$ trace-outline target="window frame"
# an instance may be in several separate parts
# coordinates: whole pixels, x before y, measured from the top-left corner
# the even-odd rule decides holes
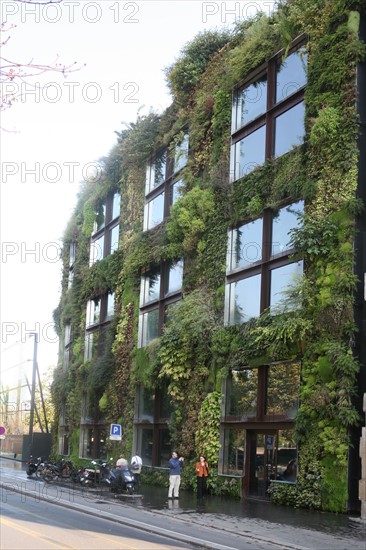
[[[90,240],[89,259],[89,267],[93,266],[98,261],[100,261],[111,254],[118,249],[119,237],[119,230],[118,233],[118,240],[117,244],[112,241],[112,232],[118,227],[119,229],[120,215],[120,211],[118,216],[113,217],[116,203],[115,197],[121,194],[117,191],[114,191],[109,194],[105,200],[101,200],[98,206],[104,205],[105,213],[105,218],[104,223],[97,231],[95,223]],[[101,241],[103,243],[99,246],[100,251],[97,249],[97,241]],[[118,202],[121,206],[121,196]]]
[[[188,161],[189,153],[189,134],[187,129],[183,129],[184,133],[183,139],[181,143],[187,143],[187,161],[179,169],[175,170],[176,158],[176,150],[180,144],[175,145],[173,152],[169,146],[158,150],[148,163],[146,169],[145,199],[143,228],[144,231],[149,231],[157,227],[167,219],[170,214],[170,210],[173,205],[173,186],[181,180],[180,188],[184,187],[184,182],[183,171]],[[149,204],[161,194],[164,194],[163,211],[162,221],[149,228],[150,210]],[[155,169],[155,165],[165,154],[165,172],[164,177],[158,185],[152,187],[152,182],[154,179]]]
[[[281,63],[286,50],[282,49],[269,59],[268,62],[262,64],[250,74],[247,78],[236,85],[233,90],[232,95],[232,115],[231,138],[230,173],[230,181],[232,182],[240,179],[250,173],[240,174],[240,165],[237,159],[237,145],[245,138],[251,135],[260,128],[265,127],[264,162],[269,159],[275,157],[275,122],[277,117],[299,104],[304,102],[306,83],[284,98],[276,102],[276,72],[277,68]],[[240,126],[237,126],[238,110],[238,101],[241,93],[245,88],[258,81],[263,75],[267,75],[267,89],[266,110],[262,113]],[[287,57],[299,50],[307,44],[306,35],[302,34],[294,40],[286,56]]]
[[[158,310],[158,320],[157,331],[158,337],[162,334],[165,319],[166,309],[169,305],[177,302],[182,299],[182,293],[184,278],[184,261],[182,257],[173,262],[162,262],[161,264],[146,271],[141,274],[140,289],[140,305],[139,316],[138,339],[138,348],[142,348],[149,344],[143,338],[144,332],[144,315],[154,310]],[[170,270],[182,261],[182,284],[180,288],[167,293]],[[158,296],[148,301],[143,301],[146,294],[146,283],[151,273],[155,273],[159,275],[159,289]]]
[[[261,275],[259,303],[259,316],[267,309],[271,307],[270,298],[271,294],[270,283],[272,270],[299,262],[303,260],[294,260],[292,257],[296,249],[290,247],[272,255],[273,244],[272,239],[272,225],[274,218],[275,211],[272,209],[265,209],[260,217],[246,222],[236,227],[229,229],[228,236],[227,269],[226,274],[225,291],[224,326],[230,326],[235,323],[230,322],[231,307],[229,299],[231,291],[231,284],[256,275]],[[262,219],[262,232],[261,257],[259,260],[231,269],[233,263],[232,258],[232,248],[234,240],[232,233],[244,225]],[[279,206],[277,211],[302,203],[302,212],[304,211],[305,205],[304,200],[301,199]]]

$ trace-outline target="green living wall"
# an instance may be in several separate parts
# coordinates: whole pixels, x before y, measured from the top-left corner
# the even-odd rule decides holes
[[[66,323],[73,325],[73,358],[67,371],[60,364],[53,383],[54,397],[59,415],[64,402],[71,432],[76,434],[79,427],[82,388],[88,388],[96,408],[103,413],[107,423],[123,419],[125,437],[120,450],[131,452],[135,388],[138,383],[148,388],[165,385],[175,410],[169,425],[172,442],[190,460],[204,451],[214,471],[218,461],[221,391],[221,381],[233,367],[300,358],[302,362],[301,402],[295,426],[299,449],[299,474],[296,486],[271,487],[271,497],[274,502],[334,511],[345,511],[347,496],[348,429],[360,420],[352,404],[359,365],[348,344],[354,333],[353,298],[356,282],[353,272],[355,219],[362,207],[356,199],[357,169],[358,164],[355,65],[365,57],[365,47],[358,38],[359,19],[365,3],[360,0],[297,0],[281,3],[271,17],[261,14],[224,32],[204,32],[195,37],[182,51],[177,61],[165,70],[173,101],[165,113],[141,116],[118,136],[117,143],[104,163],[103,177],[83,184],[74,213],[65,232],[65,268],[62,297],[55,316],[61,337]],[[302,307],[290,314],[264,315],[241,326],[223,327],[223,316],[227,229],[261,214],[264,209],[300,199],[307,201],[302,227],[292,234],[300,258],[304,260],[306,275],[296,293],[301,293]],[[308,83],[306,91],[306,143],[280,158],[273,159],[240,180],[229,184],[229,164],[232,88],[250,72],[303,33],[308,37]],[[189,128],[189,160],[184,170],[184,194],[172,208],[169,221],[148,232],[142,232],[146,166],[154,151],[162,147],[172,147],[183,135],[182,128]],[[172,307],[164,334],[142,349],[137,349],[137,336],[141,271],[160,261],[176,260],[185,256],[184,300]],[[89,242],[97,203],[115,189],[121,192],[120,249],[89,268]],[[83,357],[86,301],[108,290],[115,290],[117,307],[114,323],[110,326],[106,351],[102,358],[85,363]],[[72,241],[78,242],[73,285],[67,290],[68,245]],[[212,479],[212,492],[238,494],[238,483],[223,482],[215,475]],[[186,487],[193,483],[187,475]],[[79,454],[76,444],[72,455]]]

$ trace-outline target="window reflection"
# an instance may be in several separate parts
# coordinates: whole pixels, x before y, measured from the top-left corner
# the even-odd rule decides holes
[[[290,231],[300,226],[300,216],[304,211],[304,201],[299,201],[278,210],[278,212],[273,214],[272,223],[272,245],[271,254],[272,256],[283,252],[290,249]]]
[[[179,179],[172,184],[171,189],[171,205],[174,205],[181,196],[182,196],[182,192],[184,183],[183,179]]]
[[[260,313],[260,293],[261,275],[256,275],[232,283],[227,285],[226,289],[229,294],[227,302],[229,304],[227,324],[231,325],[245,322],[254,317],[258,317]]]
[[[300,363],[284,364],[272,365],[267,372],[267,389],[266,414],[271,416],[280,415],[284,415],[290,418],[294,418],[298,408],[300,377]]]
[[[240,267],[244,267],[262,259],[263,220],[261,218],[230,231],[229,232],[228,255],[228,261],[227,270],[231,271]]]
[[[158,325],[159,313],[157,308],[153,310],[140,314],[139,323],[139,335],[140,343],[139,347],[143,347],[145,346],[154,339],[158,337]]]
[[[265,159],[265,131],[266,127],[264,125],[235,144],[235,179],[238,179],[248,174],[253,170],[264,163]]]
[[[167,278],[166,292],[167,294],[171,293],[176,292],[182,289],[183,279],[183,260],[180,260],[174,264],[168,269]]]
[[[227,384],[225,415],[229,416],[256,416],[258,383],[257,374],[257,369],[245,369],[240,371],[236,370],[233,370]]]
[[[112,216],[111,218],[112,220],[120,216],[120,207],[121,197],[119,193],[115,193],[113,196],[112,203]]]
[[[299,261],[271,270],[270,281],[270,306],[274,313],[279,313],[285,311],[292,310],[300,306],[300,304],[296,302],[289,296],[289,292],[296,287],[296,285],[301,277],[303,272],[303,262]]]
[[[112,228],[110,232],[110,253],[112,253],[116,250],[118,249],[119,239],[119,226],[116,226]]]
[[[90,255],[89,266],[93,265],[96,261],[99,261],[103,259],[104,253],[104,235],[101,236],[101,237],[94,241],[90,243]]]
[[[188,134],[185,134],[182,141],[177,145],[175,149],[174,166],[174,173],[177,172],[187,165],[188,158],[189,138]]]
[[[152,163],[147,166],[146,189],[146,194],[150,193],[154,189],[160,185],[165,181],[166,177],[166,171],[167,155],[166,151],[158,157]]]
[[[266,112],[267,96],[267,76],[263,75],[260,79],[250,84],[238,92],[236,99],[236,123],[235,128],[239,128],[244,125],[253,120],[258,116]]]
[[[161,279],[160,274],[160,270],[157,269],[142,277],[141,280],[140,307],[144,305],[160,298],[160,281]]]
[[[244,436],[244,429],[225,429],[223,439],[223,468],[222,473],[229,475],[242,475],[244,467],[244,447],[245,443]]]
[[[306,73],[307,65],[307,56],[303,47],[290,55],[278,66],[276,73],[276,103],[284,99],[302,87],[306,85],[307,79]]]
[[[156,226],[162,222],[164,218],[164,192],[156,197],[150,201],[145,205],[144,226],[144,230],[149,230]]]
[[[275,120],[275,148],[274,153],[275,157],[281,156],[296,146],[302,144],[304,135],[305,134],[304,121],[305,107],[303,102],[301,102],[277,117]]]

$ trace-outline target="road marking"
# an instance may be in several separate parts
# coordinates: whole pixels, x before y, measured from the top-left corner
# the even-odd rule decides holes
[[[41,532],[30,529],[26,527],[22,526],[18,523],[8,519],[1,517],[0,519],[0,523],[7,526],[17,530],[27,535],[31,536],[35,538],[44,540],[54,545],[57,549],[62,550],[60,549],[68,550],[72,549],[73,550],[78,550],[78,548],[73,546],[62,544],[58,541],[56,542],[52,539],[50,537],[44,536]]]

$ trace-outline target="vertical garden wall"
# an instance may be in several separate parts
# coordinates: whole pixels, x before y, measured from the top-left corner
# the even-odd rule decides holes
[[[70,435],[72,456],[79,457],[79,431],[83,394],[87,389],[93,417],[106,424],[123,422],[124,436],[120,449],[128,455],[132,450],[136,388],[166,388],[173,411],[169,423],[171,443],[189,460],[204,452],[212,468],[212,491],[238,494],[238,482],[225,484],[219,477],[220,420],[222,412],[222,384],[232,369],[291,360],[301,361],[300,405],[294,422],[299,455],[299,472],[296,485],[275,485],[269,489],[274,502],[341,512],[347,509],[349,430],[361,421],[355,403],[360,363],[349,343],[355,338],[354,297],[358,282],[354,274],[356,220],[363,215],[363,204],[357,199],[359,122],[356,110],[357,87],[356,68],[365,58],[365,45],[359,40],[359,21],[366,13],[362,0],[296,0],[281,3],[272,17],[262,14],[236,25],[230,32],[206,32],[198,35],[183,49],[177,61],[165,71],[173,103],[163,114],[152,113],[140,117],[118,135],[117,143],[106,160],[102,158],[103,174],[81,186],[77,204],[64,234],[64,269],[62,298],[55,315],[63,350],[66,325],[72,327],[71,355],[66,365],[61,356],[52,388],[59,420],[62,416]],[[253,71],[283,48],[285,57],[292,42],[302,35],[307,59],[307,83],[305,91],[305,141],[281,157],[268,159],[263,165],[231,183],[230,176],[230,157],[232,90]],[[224,326],[224,302],[228,229],[261,216],[264,211],[301,200],[306,202],[301,225],[291,234],[296,258],[303,260],[304,274],[294,292],[300,305],[295,310],[274,315],[268,311],[244,324]],[[184,257],[183,299],[168,308],[168,318],[162,335],[143,347],[137,347],[141,275],[152,265]],[[189,157],[181,175],[184,181],[180,196],[162,223],[147,232],[143,230],[146,168],[156,152],[165,148],[173,150],[186,131],[189,135]],[[89,266],[90,239],[99,203],[115,192],[121,193],[120,232],[118,250]],[[87,302],[113,290],[115,298],[115,315],[105,329],[104,344],[97,356],[85,361],[85,319]],[[77,243],[72,283],[68,283],[70,271],[70,244]]]

